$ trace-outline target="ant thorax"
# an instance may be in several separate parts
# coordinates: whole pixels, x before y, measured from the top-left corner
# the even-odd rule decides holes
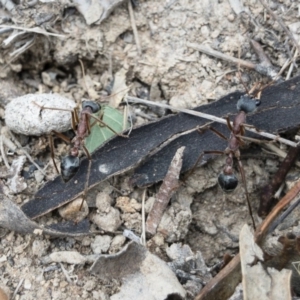
[[[250,113],[255,111],[257,107],[261,104],[261,101],[259,99],[249,96],[251,95],[246,94],[241,96],[237,103],[237,107],[238,111],[242,111],[246,113]]]

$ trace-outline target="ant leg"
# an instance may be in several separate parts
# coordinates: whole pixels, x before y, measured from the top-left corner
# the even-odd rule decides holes
[[[225,140],[227,140],[229,139],[220,132],[212,127],[209,127],[209,131],[210,130],[214,133],[219,137]]]
[[[247,188],[247,186],[245,174],[244,170],[243,165],[240,159],[239,154],[237,154],[236,157],[238,161],[239,170],[241,174],[242,180],[244,187],[246,195],[247,204],[250,216],[251,216],[251,218],[254,230],[256,230],[256,227],[252,211],[252,208],[250,203],[249,194]]]
[[[83,144],[82,146],[86,155],[88,159],[88,168],[86,178],[86,180],[82,197],[83,198],[80,206],[79,211],[81,210],[85,199],[86,199],[86,197],[88,189],[90,174],[92,161],[91,156],[89,152],[85,146]]]
[[[74,108],[73,112],[72,110],[71,113],[71,122],[73,131],[76,132],[76,128],[78,123],[79,123],[78,112],[77,108]]]
[[[195,170],[197,166],[205,154],[209,154],[222,155],[224,154],[224,151],[221,151],[214,150],[210,151],[203,151],[199,157],[198,158],[193,167],[184,175],[183,182],[185,182],[189,176],[191,176]]]
[[[69,144],[71,143],[71,141],[68,137],[61,133],[53,130],[52,131],[51,133],[55,134],[55,135],[64,141]]]
[[[93,118],[98,121],[101,125],[106,127],[110,130],[116,135],[120,136],[121,137],[127,138],[129,137],[128,135],[124,135],[117,132],[112,128],[100,119],[91,114],[87,113],[91,118]]]
[[[51,154],[51,158],[52,160],[57,173],[59,174],[59,171],[57,165],[55,161],[54,150],[54,144],[53,137],[52,135],[54,134],[61,139],[66,142],[70,144],[71,142],[71,140],[61,133],[53,130],[48,137],[49,141],[50,150]]]
[[[41,109],[41,111],[44,109],[57,110],[62,111],[66,111],[71,112],[74,110],[62,108],[53,107],[49,107],[40,105],[34,101],[32,101],[33,104],[37,106]]]
[[[54,150],[54,144],[52,135],[51,134],[48,136],[49,144],[50,148],[51,158],[53,162],[53,164],[56,170],[57,174],[59,174],[59,171],[57,165],[55,161]]]
[[[226,117],[227,127],[229,128],[230,132],[233,132],[233,128],[230,122],[230,121],[229,117]]]

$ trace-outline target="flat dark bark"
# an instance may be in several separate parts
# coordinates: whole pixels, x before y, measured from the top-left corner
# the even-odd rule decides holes
[[[134,129],[128,139],[116,136],[94,152],[92,156],[92,165],[89,183],[89,189],[102,181],[131,169],[137,168],[131,182],[139,186],[146,186],[162,180],[177,149],[182,146],[186,147],[183,159],[183,172],[193,167],[199,156],[205,150],[225,150],[226,142],[211,132],[206,130],[201,134],[196,131],[188,134],[183,134],[187,131],[206,124],[208,120],[181,113],[163,118],[156,122],[150,123]],[[269,87],[264,90],[261,97],[262,103],[256,113],[248,117],[247,123],[252,125],[261,130],[272,133],[283,133],[299,127],[300,123],[300,76],[278,85]],[[59,176],[39,190],[33,199],[22,206],[22,210],[28,217],[33,218],[43,215],[73,200],[83,192],[86,179],[88,160],[83,158],[78,172],[68,183],[64,183]],[[236,102],[243,93],[237,92],[228,95],[213,103],[196,108],[195,110],[214,115],[219,117],[236,114]],[[228,137],[230,132],[227,127],[217,123],[214,127]],[[157,153],[152,155],[164,142],[164,147]],[[209,160],[209,156],[204,156],[203,161]],[[185,135],[177,137],[180,133]]]

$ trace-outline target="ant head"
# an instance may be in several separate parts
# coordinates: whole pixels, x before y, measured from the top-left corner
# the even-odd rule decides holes
[[[64,182],[67,182],[75,175],[79,168],[80,162],[79,158],[74,156],[69,155],[62,158],[61,165],[61,175]]]
[[[82,107],[83,109],[87,107],[90,107],[93,113],[94,113],[98,112],[101,108],[101,107],[97,102],[91,101],[83,101],[82,103]]]
[[[235,174],[224,174],[224,172],[222,172],[218,177],[218,182],[220,186],[224,192],[230,192],[234,191],[238,184],[238,180]]]
[[[246,113],[250,113],[255,111],[257,107],[261,104],[261,101],[258,99],[252,97],[247,94],[241,96],[237,103],[237,107],[238,111],[243,111]]]

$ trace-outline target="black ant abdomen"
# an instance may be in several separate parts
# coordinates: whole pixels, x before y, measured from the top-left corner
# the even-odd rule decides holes
[[[218,182],[220,186],[224,192],[231,192],[235,190],[238,184],[238,180],[234,173],[229,175],[227,174],[223,174],[225,173],[223,172],[219,174],[218,178]]]

